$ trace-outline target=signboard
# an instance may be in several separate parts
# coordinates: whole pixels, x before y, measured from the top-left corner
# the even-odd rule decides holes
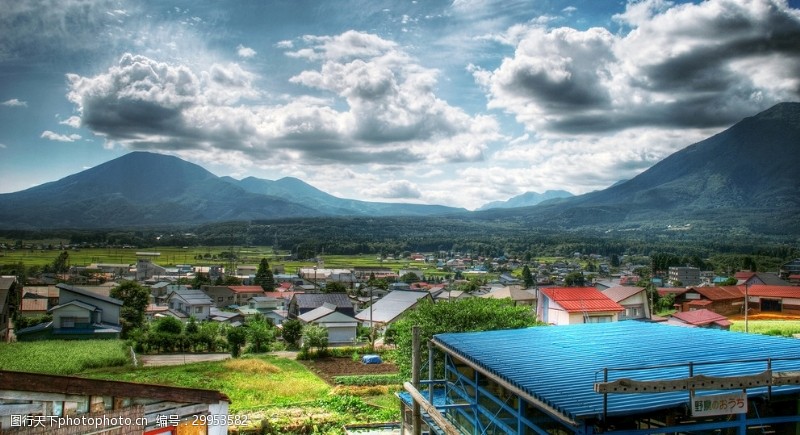
[[[748,405],[746,392],[733,393],[717,395],[703,396],[691,396],[691,416],[712,416],[725,415],[742,414],[747,413]]]

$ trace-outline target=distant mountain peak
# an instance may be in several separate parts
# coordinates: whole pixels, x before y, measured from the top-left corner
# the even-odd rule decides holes
[[[529,191],[511,198],[506,201],[496,201],[485,204],[476,210],[480,211],[496,208],[513,208],[533,206],[552,199],[565,198],[572,197],[572,194],[563,190],[548,190],[542,193],[533,192]]]

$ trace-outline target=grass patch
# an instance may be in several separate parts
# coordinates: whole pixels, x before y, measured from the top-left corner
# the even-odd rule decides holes
[[[134,370],[99,370],[86,373],[87,377],[151,384],[156,384],[216,390],[223,392],[231,399],[231,412],[235,413],[247,410],[276,406],[283,406],[304,402],[327,395],[331,387],[300,364],[292,360],[268,355],[263,356],[215,362],[205,362],[174,366],[154,367],[147,367]]]
[[[45,341],[5,343],[0,344],[0,370],[21,371],[62,375],[70,375],[97,368],[127,366],[129,362],[129,354],[123,341],[117,340],[49,340]]]
[[[800,320],[748,320],[748,332],[752,333],[768,335],[790,337],[794,334],[800,334]],[[730,331],[744,332],[745,325],[743,320],[733,320]]]

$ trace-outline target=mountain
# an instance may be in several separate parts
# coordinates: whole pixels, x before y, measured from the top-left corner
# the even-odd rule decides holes
[[[201,167],[172,156],[143,152],[132,152],[121,157],[65,178],[15,193],[0,194],[0,229],[86,228],[107,228],[182,225],[232,221],[334,216],[365,216],[386,215],[403,216],[430,215],[464,210],[440,206],[370,203],[339,199],[318,190],[296,179],[286,178],[274,182],[252,178],[237,181],[229,177],[218,177]]]
[[[755,116],[746,118],[723,132],[678,151],[632,179],[603,190],[528,208],[484,211],[480,219],[521,219],[528,225],[568,228],[595,227],[626,229],[649,226],[665,228],[669,225],[698,225],[759,233],[800,234],[800,222],[797,218],[800,205],[800,103],[781,103]]]
[[[274,181],[249,177],[239,181],[230,178],[227,180],[249,192],[281,198],[289,201],[307,204],[313,204],[316,210],[326,215],[333,216],[425,216],[466,211],[461,209],[436,205],[429,205],[371,202],[339,198],[324,192],[298,179],[291,177],[287,177]]]
[[[532,206],[551,199],[566,198],[574,196],[570,193],[563,190],[548,190],[543,193],[531,192],[527,192],[511,198],[506,201],[496,201],[485,204],[476,210],[478,211],[487,210],[495,208],[512,208]]]

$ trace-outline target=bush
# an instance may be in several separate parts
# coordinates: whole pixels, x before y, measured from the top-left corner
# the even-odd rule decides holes
[[[333,382],[340,385],[355,386],[371,386],[386,385],[401,384],[403,380],[398,374],[375,374],[371,375],[357,375],[337,376],[333,377]]]

